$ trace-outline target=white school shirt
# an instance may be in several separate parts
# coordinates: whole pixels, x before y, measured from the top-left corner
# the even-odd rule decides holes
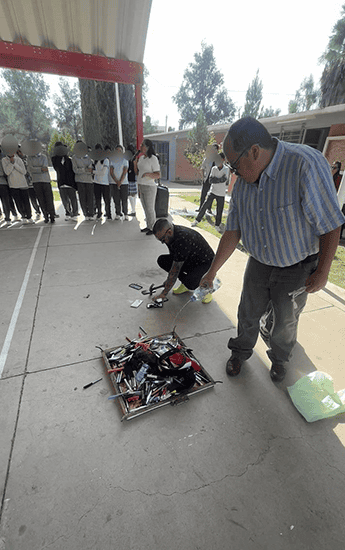
[[[138,172],[137,183],[145,185],[150,185],[152,186],[157,185],[155,181],[149,177],[143,177],[142,175],[145,173],[160,172],[160,167],[158,159],[154,154],[150,158],[143,155],[139,158],[137,166],[139,173]]]
[[[226,191],[226,187],[228,182],[229,176],[229,172],[230,170],[228,166],[224,165],[221,170],[216,166],[212,166],[210,177],[210,182],[214,177],[220,182],[211,183],[210,192],[211,193],[217,196],[221,196],[225,197]]]

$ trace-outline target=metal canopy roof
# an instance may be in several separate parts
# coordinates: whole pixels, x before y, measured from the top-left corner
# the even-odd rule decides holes
[[[9,68],[41,72],[97,80],[135,84],[137,120],[137,140],[142,139],[142,116],[141,85],[143,81],[143,58],[152,0],[0,0],[0,66]]]
[[[138,84],[142,83],[142,64],[152,0],[0,0],[0,65],[13,68],[46,72],[65,75]]]

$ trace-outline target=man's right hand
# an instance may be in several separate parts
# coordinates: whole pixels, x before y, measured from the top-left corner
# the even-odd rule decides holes
[[[212,289],[213,287],[213,281],[215,277],[215,275],[213,275],[208,272],[202,277],[201,281],[200,279],[199,287],[204,287]]]

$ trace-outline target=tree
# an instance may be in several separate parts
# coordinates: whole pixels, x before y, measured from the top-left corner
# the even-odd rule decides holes
[[[55,105],[54,117],[57,121],[60,131],[68,131],[76,140],[82,138],[82,118],[81,114],[80,91],[76,82],[71,86],[68,80],[64,78],[60,78],[59,81],[60,95],[54,94],[54,107]]]
[[[288,107],[289,113],[295,113],[310,110],[312,106],[318,103],[319,94],[319,90],[315,87],[313,75],[312,74],[308,77],[304,78],[299,88],[296,92],[294,100],[290,100]]]
[[[206,147],[211,144],[216,143],[213,133],[209,133],[207,126],[206,119],[201,108],[198,114],[195,127],[188,133],[188,144],[186,149],[184,152],[184,156],[187,158],[194,168],[200,169],[202,163],[205,156]]]
[[[114,83],[79,79],[79,84],[81,96],[81,103],[84,139],[88,145],[93,146],[97,143],[108,145],[113,148],[119,143],[119,136],[117,119],[116,104],[115,87]],[[125,147],[136,142],[136,125],[135,112],[136,114],[134,87],[128,84],[119,84],[119,93],[122,123],[123,140]]]
[[[47,149],[50,156],[52,155],[55,143],[59,141],[67,145],[69,149],[69,152],[72,154],[74,146],[76,142],[76,140],[72,137],[68,131],[59,132],[58,130],[53,130]]]
[[[152,125],[151,117],[148,115],[146,115],[143,125],[143,131],[144,135],[146,135],[153,134],[157,132],[157,126],[153,124]]]
[[[340,19],[338,20],[333,28],[327,47],[324,53],[320,58],[320,62],[325,64],[324,70],[320,82],[320,107],[325,107],[333,105],[340,104],[345,102],[345,5],[343,5]]]
[[[216,66],[213,50],[213,46],[202,42],[201,47],[201,53],[194,53],[195,62],[189,64],[184,73],[184,79],[177,93],[173,98],[181,116],[179,124],[180,130],[195,122],[201,108],[208,125],[225,122],[231,122],[235,115],[236,109],[223,84],[224,80],[223,76]]]
[[[267,118],[279,116],[281,112],[281,108],[280,110],[279,108],[275,110],[270,106],[271,107],[267,108],[262,107],[259,117],[260,118]]]
[[[0,111],[1,131],[2,135],[9,133],[13,134],[20,140],[27,139],[38,139],[44,143],[49,141],[51,126],[51,113],[46,104],[48,100],[49,88],[41,74],[9,69],[5,69],[0,73],[7,85],[7,89],[4,93],[0,95]]]
[[[256,75],[251,83],[248,87],[246,94],[246,101],[243,112],[242,116],[251,116],[255,118],[259,118],[259,112],[262,99],[263,95],[262,94],[263,84],[259,77],[259,70],[258,68]]]

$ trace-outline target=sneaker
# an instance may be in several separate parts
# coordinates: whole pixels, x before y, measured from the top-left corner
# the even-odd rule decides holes
[[[16,215],[15,214],[13,222],[14,221],[20,221],[21,220],[20,216]]]
[[[189,292],[189,290],[186,286],[181,283],[180,286],[174,289],[173,290],[173,294],[177,295],[182,294],[186,292]]]
[[[140,230],[140,231],[144,233],[145,231],[145,233],[150,230],[148,229],[150,228],[146,227]]]
[[[21,220],[23,224],[27,224],[28,222],[26,218],[21,218]]]
[[[71,220],[71,216],[66,214],[65,219],[65,221],[70,221]]]
[[[47,217],[44,218],[44,223],[48,224],[47,223],[49,222],[49,218]]]
[[[191,224],[191,227],[196,227],[197,226],[199,222],[195,220],[195,222],[194,220]]]
[[[211,302],[213,299],[213,295],[212,293],[208,293],[202,300],[202,303],[206,304]]]
[[[35,217],[35,221],[36,221],[40,220],[41,216],[38,212]]]
[[[72,216],[70,219],[73,221],[78,221],[78,217],[76,216]]]
[[[128,221],[129,220],[129,216],[127,215],[125,215],[124,219]]]
[[[29,224],[34,224],[35,222],[32,218],[28,218],[30,219],[27,219],[26,223]]]
[[[115,220],[120,220],[121,218],[121,216],[116,214],[115,216]]]

